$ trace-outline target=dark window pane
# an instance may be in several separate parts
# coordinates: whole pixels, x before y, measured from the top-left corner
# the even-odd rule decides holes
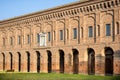
[[[5,38],[3,38],[3,46],[5,46]]]
[[[98,36],[100,36],[100,26],[98,24]]]
[[[77,39],[77,28],[73,28],[73,35],[74,33],[73,38],[76,39]]]
[[[63,40],[63,30],[60,30],[60,40]]]
[[[111,34],[111,29],[110,24],[106,24],[106,36],[110,36]]]
[[[14,38],[10,37],[10,45],[13,45],[13,39]]]
[[[40,36],[38,32],[37,37],[37,43],[41,42],[40,41]]]
[[[91,25],[89,28],[89,37],[93,37],[93,30]]]
[[[119,23],[117,22],[116,26],[117,24],[117,34],[119,34]]]
[[[21,36],[18,36],[18,44],[21,44]]]
[[[56,32],[54,30],[54,40],[56,40]]]
[[[28,45],[30,42],[30,35],[27,35],[28,41]]]
[[[83,39],[83,27],[81,27],[81,36]]]
[[[52,40],[51,39],[50,32],[48,32],[48,41]]]

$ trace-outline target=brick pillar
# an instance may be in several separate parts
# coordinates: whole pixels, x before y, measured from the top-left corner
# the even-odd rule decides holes
[[[26,54],[28,53],[22,52],[21,59],[21,71],[23,72],[27,72],[27,55]]]
[[[33,51],[31,51],[31,54],[30,65],[31,63],[30,67],[30,71],[33,72],[37,72],[37,53]]]
[[[0,71],[3,71],[3,56],[0,52]]]
[[[40,60],[40,72],[44,72],[47,73],[48,72],[47,67],[47,56],[46,51],[42,50],[39,52],[41,53]]]
[[[15,53],[13,59],[14,57],[13,62],[14,62],[13,69],[18,72],[18,62],[19,62],[18,58],[19,58],[17,53]]]
[[[60,69],[59,68],[59,55],[58,51],[53,51],[53,53],[52,57],[53,55],[52,60],[52,68],[53,72],[59,73]]]
[[[114,75],[118,75],[119,74],[120,76],[120,56],[116,55],[114,57],[114,68],[113,66],[114,70],[113,68],[114,72]]]
[[[64,70],[65,73],[73,73],[72,60],[72,54],[68,53],[70,54],[65,54],[64,60],[65,58],[64,62],[65,60],[64,67],[65,67]]]
[[[105,57],[101,55],[96,55],[95,58],[95,74],[102,75],[106,74],[105,73]]]

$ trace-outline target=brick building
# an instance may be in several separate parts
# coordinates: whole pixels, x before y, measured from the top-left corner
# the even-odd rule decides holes
[[[10,19],[0,21],[0,71],[15,70],[13,71],[20,72],[43,72],[48,73],[52,72],[61,73],[96,74],[103,75],[110,74],[117,75],[115,74],[120,74],[120,0],[82,0],[77,2],[49,9],[22,16],[17,17]]]

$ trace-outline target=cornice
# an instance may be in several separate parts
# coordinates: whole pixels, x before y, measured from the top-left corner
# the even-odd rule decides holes
[[[74,15],[79,14],[83,14],[87,12],[95,12],[93,11],[103,9],[107,8],[106,9],[114,7],[120,5],[120,0],[87,0],[83,1],[80,1],[69,4],[63,5],[64,6],[60,6],[53,8],[48,9],[41,11],[25,15],[13,18],[1,21],[0,20],[0,25],[4,25],[7,24],[12,25],[27,24],[34,22],[44,21],[45,20],[49,20],[54,18],[58,19],[62,17]],[[112,5],[112,1],[113,3],[115,5]],[[108,5],[109,2],[109,7]]]

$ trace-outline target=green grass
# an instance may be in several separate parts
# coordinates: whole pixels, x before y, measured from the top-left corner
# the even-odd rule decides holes
[[[120,80],[120,76],[101,76],[87,75],[73,74],[61,74],[49,73],[51,74],[43,73],[0,73],[0,80]]]

